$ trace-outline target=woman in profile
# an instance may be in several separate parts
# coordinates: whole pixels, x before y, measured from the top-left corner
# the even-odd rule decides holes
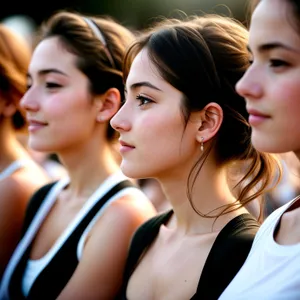
[[[300,107],[299,103],[300,93],[300,2],[295,0],[264,0],[255,2],[256,6],[252,15],[249,33],[249,46],[252,64],[236,86],[237,92],[246,99],[247,108],[249,115],[249,122],[252,128],[251,140],[255,148],[261,151],[273,153],[284,153],[293,152],[300,160],[300,131],[299,127]],[[221,300],[242,299],[275,300],[279,299],[294,300],[300,300],[300,197],[298,196],[277,208],[264,222],[257,233],[247,260],[235,278],[221,296]]]
[[[153,178],[159,181],[172,209],[152,219],[139,228],[132,241],[120,297],[128,300],[173,299],[217,299],[244,263],[259,225],[257,221],[244,206],[257,198],[268,189],[275,161],[271,155],[261,153],[253,148],[250,142],[251,132],[247,119],[248,115],[243,98],[236,93],[234,87],[249,66],[249,56],[247,48],[248,32],[242,25],[229,18],[208,15],[183,21],[169,20],[159,24],[138,38],[129,49],[125,58],[126,102],[110,122],[120,135],[121,168],[125,175],[134,178]],[[238,192],[232,193],[232,185],[227,176],[232,166],[246,165],[245,174],[237,184]]]
[[[1,197],[0,206],[0,282],[4,270],[21,235],[22,224],[24,220],[25,210],[29,200],[35,191],[43,185],[50,181],[46,174],[31,158],[29,154],[19,141],[19,134],[27,134],[25,115],[20,106],[20,100],[26,91],[27,85],[27,69],[30,61],[31,51],[29,44],[10,29],[0,23],[0,193]]]
[[[76,13],[58,12],[43,24],[39,43],[34,50],[28,70],[28,90],[21,100],[21,105],[26,111],[29,124],[29,145],[33,150],[56,154],[68,173],[67,177],[43,187],[32,198],[26,215],[25,232],[6,269],[0,290],[0,299],[113,299],[120,286],[128,249],[132,234],[139,225],[155,214],[154,208],[144,194],[121,173],[113,148],[117,133],[109,126],[110,119],[117,111],[123,98],[122,61],[127,47],[134,37],[130,31],[113,20],[106,18],[87,17]]]

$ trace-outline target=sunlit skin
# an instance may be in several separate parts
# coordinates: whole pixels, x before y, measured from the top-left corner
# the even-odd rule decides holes
[[[252,130],[252,141],[255,147],[259,150],[274,153],[281,153],[290,151],[294,151],[299,158],[300,154],[300,129],[299,125],[300,107],[299,103],[300,87],[300,37],[297,31],[297,24],[292,20],[288,18],[287,10],[290,9],[288,5],[287,1],[273,0],[264,0],[259,5],[253,14],[250,29],[249,50],[250,48],[252,64],[244,76],[238,83],[236,87],[238,93],[246,99],[247,105],[247,109],[250,113],[249,120]]]
[[[57,37],[52,37],[42,41],[34,51],[28,73],[28,90],[20,103],[26,111],[29,122],[29,146],[37,151],[56,153],[66,168],[71,182],[60,194],[38,231],[31,248],[30,258],[35,260],[43,257],[51,248],[67,227],[74,219],[87,200],[109,176],[119,171],[119,165],[111,148],[111,142],[107,140],[106,133],[109,120],[116,112],[120,105],[120,92],[115,88],[108,89],[105,93],[95,96],[90,91],[90,83],[86,75],[78,69],[76,62],[78,58],[67,50]],[[156,213],[148,199],[128,194],[114,200],[97,220],[88,234],[81,259],[74,273],[57,299],[113,299],[121,283],[123,270],[131,237],[136,228]]]
[[[134,178],[156,178],[162,183],[165,191],[169,189],[172,196],[169,198],[184,204],[192,210],[187,199],[186,190],[187,178],[192,168],[201,155],[200,145],[202,136],[206,135],[206,141],[216,134],[220,125],[220,118],[211,121],[215,129],[210,129],[205,118],[205,111],[192,114],[186,125],[183,117],[182,108],[182,93],[162,79],[148,57],[147,50],[143,49],[134,59],[126,83],[126,101],[121,108],[111,120],[111,124],[120,134],[120,151],[122,156],[121,169],[128,176]],[[217,167],[212,157],[205,163],[203,171],[200,172],[198,185],[205,185],[201,182],[207,181],[215,186],[214,180],[207,180],[210,172],[212,177],[217,176],[215,189],[209,189],[209,194],[213,191],[220,191],[220,186],[224,186],[227,177],[222,175],[218,176],[214,174],[218,168],[218,174],[222,174],[221,168]],[[205,209],[217,205],[215,202],[200,203]],[[212,102],[210,109],[214,110],[217,105]],[[223,113],[218,111],[214,116],[219,116]],[[174,195],[174,191],[179,191],[183,190],[179,193]],[[202,189],[201,194],[206,192]],[[219,180],[223,181],[220,185]]]
[[[27,111],[27,118],[29,121],[29,147],[37,151],[53,151],[58,152],[75,151],[88,139],[95,128],[96,122],[97,107],[98,103],[93,99],[89,93],[88,84],[88,78],[76,68],[75,64],[76,56],[65,50],[57,37],[44,40],[40,43],[35,50],[29,67],[28,76],[28,91],[22,99],[21,104]]]
[[[182,176],[183,169],[189,169],[193,160],[200,155],[200,151],[199,144],[196,139],[191,138],[192,129],[189,122],[187,125],[186,130],[180,106],[182,97],[182,93],[161,79],[157,73],[149,63],[147,53],[144,51],[138,55],[133,64],[126,84],[127,94],[127,99],[126,103],[116,117],[111,121],[112,125],[119,129],[119,125],[114,125],[120,121],[122,127],[120,140],[121,144],[120,152],[123,158],[121,166],[123,172],[132,178],[155,177],[161,178],[177,176]],[[125,143],[133,146],[128,148]]]
[[[196,291],[198,280],[210,249],[218,233],[228,221],[246,209],[241,209],[229,214],[219,217],[214,224],[215,219],[205,218],[200,217],[191,207],[187,194],[187,178],[192,168],[201,155],[201,138],[205,137],[206,148],[210,139],[218,132],[222,119],[222,110],[217,103],[209,103],[203,111],[192,113],[186,125],[181,111],[183,94],[161,78],[148,56],[147,49],[143,49],[134,59],[126,82],[126,100],[122,107],[112,119],[111,124],[120,134],[120,147],[122,158],[121,168],[125,175],[136,178],[152,177],[160,181],[167,200],[171,205],[174,213],[167,225],[162,225],[155,241],[146,253],[130,278],[127,289],[127,299],[190,299]],[[227,183],[226,169],[216,165],[212,154],[207,160],[196,180],[192,194],[192,199],[199,210],[204,213],[208,213],[214,209],[234,201]],[[182,281],[187,283],[182,287]]]
[[[249,120],[252,128],[252,141],[255,147],[259,150],[274,153],[280,153],[293,151],[300,160],[300,129],[299,125],[300,107],[299,103],[300,91],[300,35],[297,29],[298,24],[295,20],[287,17],[293,13],[288,1],[276,0],[264,0],[259,3],[253,14],[251,21],[249,45],[253,61],[251,66],[236,86],[237,92],[246,99],[248,110],[250,114]],[[275,238],[278,243],[288,245],[300,242],[299,234],[300,226],[300,203],[298,200],[281,218],[279,229],[276,234]]]
[[[31,53],[29,45],[18,34],[14,34],[10,29],[1,24],[0,27],[0,85],[0,192],[1,196],[0,207],[0,282],[6,266],[20,238],[25,213],[28,202],[33,193],[44,184],[48,183],[50,179],[44,171],[32,158],[22,144],[20,140],[21,132],[26,135],[25,125],[19,130],[15,130],[16,120],[21,118],[14,118],[16,111],[20,110],[19,105],[19,100],[25,89],[26,78],[25,71],[28,65]],[[21,162],[20,166],[12,172],[7,172],[11,167]]]

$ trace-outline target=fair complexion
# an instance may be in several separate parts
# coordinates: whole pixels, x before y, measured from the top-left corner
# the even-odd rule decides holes
[[[300,86],[300,37],[296,27],[296,23],[288,17],[287,13],[290,9],[287,1],[273,0],[263,0],[254,11],[250,28],[249,46],[253,62],[243,78],[238,83],[236,87],[238,93],[246,98],[247,108],[250,114],[249,121],[252,128],[252,141],[255,147],[259,150],[274,153],[280,153],[292,151],[300,158],[300,135],[299,122],[300,108],[299,104]]]
[[[292,10],[288,1],[276,0],[262,0],[254,11],[251,22],[249,45],[252,55],[252,64],[244,76],[238,83],[236,87],[238,93],[246,99],[248,110],[250,114],[249,121],[252,128],[252,141],[255,147],[259,150],[274,153],[279,153],[292,151],[300,160],[300,132],[299,125],[300,107],[299,103],[300,89],[300,36],[297,30],[298,23],[295,21]],[[278,243],[288,245],[300,242],[299,232],[300,228],[300,204],[298,200],[282,217],[277,232],[274,236]]]
[[[181,109],[183,94],[162,79],[155,67],[149,59],[147,49],[143,49],[135,58],[131,66],[126,85],[126,102],[112,120],[111,124],[120,134],[122,162],[121,167],[123,172],[128,176],[136,178],[151,177],[157,179],[161,184],[164,192],[174,211],[173,215],[166,226],[161,226],[158,236],[137,267],[130,279],[127,291],[127,298],[131,300],[138,299],[190,299],[195,292],[207,256],[218,233],[228,221],[245,210],[241,210],[221,217],[213,224],[216,219],[202,218],[193,210],[187,197],[187,179],[192,167],[201,156],[200,143],[203,136],[206,144],[217,133],[221,125],[223,113],[219,105],[215,103],[208,104],[203,111],[192,114],[186,126]],[[226,169],[216,166],[213,156],[210,156],[204,165],[195,183],[192,198],[197,207],[201,212],[206,213],[225,204],[232,203],[234,199],[227,184]]]
[[[15,104],[10,101],[6,101],[2,98],[0,102],[0,172],[7,168],[12,162],[19,160],[26,160],[28,165],[18,170],[8,177],[0,181],[1,204],[0,209],[0,244],[2,245],[0,251],[0,278],[20,238],[21,231],[26,207],[31,196],[39,187],[47,183],[49,180],[43,171],[32,159],[17,139],[16,133],[13,127],[11,119],[16,110]]]
[[[85,202],[108,176],[119,170],[108,142],[105,137],[108,120],[116,113],[120,103],[120,93],[113,87],[102,95],[95,97],[89,91],[89,80],[76,66],[76,56],[66,50],[57,37],[52,37],[41,42],[34,51],[30,65],[28,77],[29,90],[23,98],[21,104],[26,109],[29,122],[29,144],[34,150],[57,153],[67,170],[71,181],[68,187],[60,193],[57,200],[36,235],[30,255],[30,259],[39,259],[45,255],[82,207]],[[115,201],[98,220],[87,237],[81,260],[73,275],[60,295],[57,299],[113,299],[121,283],[123,270],[131,237],[136,228],[155,213],[150,202],[127,196]]]

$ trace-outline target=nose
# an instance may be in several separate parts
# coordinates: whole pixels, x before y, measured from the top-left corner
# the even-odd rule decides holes
[[[113,117],[110,121],[110,125],[117,131],[121,133],[121,132],[125,132],[130,130],[131,128],[131,123],[129,120],[129,116],[127,111],[126,110],[126,102]]]
[[[34,94],[34,93],[30,88],[23,96],[20,101],[20,106],[27,111],[31,111],[35,112],[39,110],[39,105],[38,101],[36,101]]]
[[[235,88],[238,94],[244,98],[247,99],[257,99],[261,97],[263,92],[262,85],[263,81],[260,77],[258,73],[253,70],[252,66],[250,66],[243,76],[237,83]]]

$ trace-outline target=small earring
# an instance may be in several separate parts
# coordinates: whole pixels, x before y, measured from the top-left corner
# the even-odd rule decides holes
[[[204,142],[204,137],[201,137],[201,142],[200,149],[203,153],[204,149],[204,145],[203,140]]]
[[[102,116],[98,116],[97,119],[99,122],[103,122],[104,121],[104,117]]]

